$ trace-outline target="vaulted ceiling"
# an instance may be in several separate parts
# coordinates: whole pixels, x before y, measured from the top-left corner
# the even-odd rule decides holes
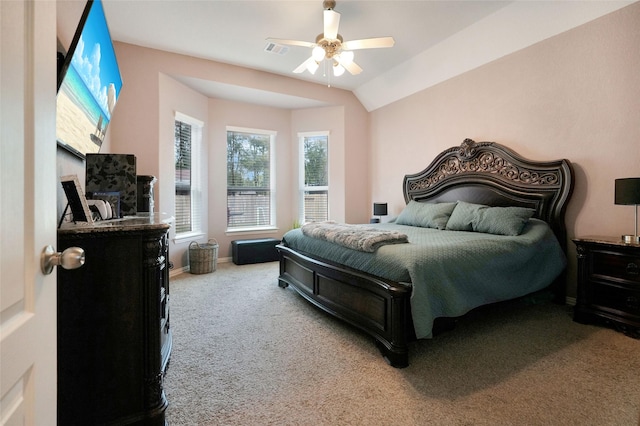
[[[245,1],[141,0],[102,0],[113,39],[124,42],[274,73],[353,91],[367,109],[372,110],[459,74],[627,5],[633,1],[421,1],[388,0],[384,1],[338,0],[334,10],[340,13],[339,33],[347,40],[391,36],[396,40],[393,48],[355,50],[355,60],[364,71],[356,76],[346,73],[338,78],[324,72],[322,65],[314,75],[308,72],[293,74],[293,70],[311,55],[308,47],[288,46],[285,54],[265,52],[268,37],[313,41],[323,28],[323,0],[280,1],[276,0]],[[184,82],[207,95],[229,98],[242,95],[242,90],[234,90],[218,83],[185,78]],[[78,1],[59,0],[58,27],[75,28],[78,17],[67,11],[78,8]],[[262,93],[261,97],[268,103],[269,94]]]

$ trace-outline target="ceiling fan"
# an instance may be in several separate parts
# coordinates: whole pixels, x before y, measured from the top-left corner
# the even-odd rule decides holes
[[[301,73],[307,70],[314,75],[320,64],[325,58],[333,64],[333,75],[338,76],[343,74],[346,68],[353,76],[362,72],[362,68],[355,63],[353,50],[392,47],[395,42],[393,37],[383,37],[344,41],[342,36],[338,32],[340,13],[333,11],[337,1],[331,0],[323,0],[324,31],[316,37],[315,42],[310,42],[284,39],[268,38],[267,40],[271,42],[286,45],[307,47],[312,48],[312,55],[295,69],[293,73]]]

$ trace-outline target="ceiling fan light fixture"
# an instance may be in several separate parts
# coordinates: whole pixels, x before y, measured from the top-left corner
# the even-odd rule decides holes
[[[358,75],[364,70],[354,62],[354,50],[392,47],[395,42],[393,37],[380,37],[345,41],[338,31],[340,20],[340,14],[334,10],[336,4],[335,0],[323,0],[323,7],[323,32],[316,36],[315,43],[305,41],[269,38],[267,40],[272,43],[277,43],[286,45],[306,47],[313,49],[309,58],[292,71],[297,74],[301,73],[307,70],[314,75],[320,63],[326,60],[333,65],[333,74],[340,77],[346,69],[351,75]],[[324,66],[326,72],[328,66]]]
[[[312,55],[313,59],[317,62],[319,62],[323,60],[325,56],[325,51],[320,45],[314,47],[312,51]]]
[[[352,63],[354,59],[354,52],[352,51],[343,51],[339,54],[339,58],[340,64],[344,65],[348,65]]]

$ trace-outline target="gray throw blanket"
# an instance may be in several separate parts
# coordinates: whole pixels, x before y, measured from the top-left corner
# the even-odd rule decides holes
[[[408,239],[407,235],[396,231],[382,230],[362,225],[338,224],[334,222],[313,222],[301,226],[302,233],[308,236],[341,245],[351,249],[367,252],[373,252],[382,245],[391,244],[407,243]]]

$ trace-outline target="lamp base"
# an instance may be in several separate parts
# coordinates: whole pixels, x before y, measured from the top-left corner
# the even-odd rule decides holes
[[[640,236],[636,235],[622,235],[622,241],[626,244],[640,244]]]

